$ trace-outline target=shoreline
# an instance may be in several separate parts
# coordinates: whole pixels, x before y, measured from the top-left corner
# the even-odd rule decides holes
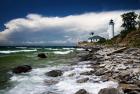
[[[58,60],[62,59],[66,61],[67,62],[66,64],[62,64],[51,66],[34,67],[32,66],[33,69],[29,72],[21,74],[12,74],[12,77],[8,80],[12,83],[18,82],[20,84],[14,84],[7,92],[3,91],[9,94],[22,94],[27,93],[34,92],[38,94],[46,93],[49,94],[51,93],[56,94],[109,94],[104,92],[106,91],[106,90],[114,92],[113,94],[130,94],[134,92],[139,92],[133,94],[139,94],[140,88],[140,49],[138,48],[113,47],[97,46],[96,47],[83,48],[79,48],[73,49],[74,50],[70,53],[64,55],[60,54],[59,56],[65,56],[62,58],[58,58]],[[41,87],[38,89],[34,90],[36,91],[30,91],[37,87]],[[44,59],[40,59],[37,61],[41,60],[46,61],[47,59],[48,58]],[[65,48],[63,49],[67,50],[71,50],[72,49]],[[54,74],[50,74],[48,75],[46,74],[53,72],[54,72]],[[24,82],[28,82],[27,86]],[[52,77],[50,76],[55,76],[53,75],[55,74],[56,77]],[[67,59],[67,57],[70,55],[69,59]],[[22,92],[18,91],[16,90],[22,90]],[[57,51],[55,50],[51,49],[53,50],[51,51]],[[42,91],[39,91],[40,88]],[[38,53],[37,51],[36,54]],[[36,55],[35,56],[37,59]],[[22,88],[19,87],[24,87]],[[69,87],[67,88],[64,87]]]
[[[104,47],[89,47],[88,51],[87,48],[85,50],[89,53],[80,57],[83,59],[81,60],[86,61],[90,61],[90,63],[92,67],[95,71],[92,72],[97,76],[101,76],[102,79],[106,81],[110,80],[113,81],[118,82],[119,85],[118,88],[123,90],[124,93],[128,94],[133,92],[137,92],[133,94],[139,94],[140,92],[140,48],[128,48],[124,47],[124,48],[119,47],[119,48],[112,47],[108,48]]]

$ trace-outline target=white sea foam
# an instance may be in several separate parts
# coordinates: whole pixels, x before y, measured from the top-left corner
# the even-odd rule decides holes
[[[55,54],[59,54],[63,55],[64,54],[68,54],[72,52],[73,52],[73,50],[69,50],[67,51],[56,51],[52,52]]]
[[[79,79],[86,77],[87,77],[91,80],[93,80],[95,81],[100,79],[101,78],[93,75],[91,76],[92,75],[83,76],[85,75],[80,75],[81,72],[86,72],[92,70],[92,69],[87,67],[90,65],[86,64],[86,65],[82,65],[64,66],[57,66],[53,67],[39,68],[33,69],[31,72],[18,75],[16,75],[12,76],[10,81],[13,83],[14,83],[15,87],[11,88],[10,90],[6,91],[6,94],[48,94],[48,92],[52,92],[58,94],[73,94],[80,89],[86,89],[89,93],[94,94],[98,94],[99,90],[103,88],[110,87],[114,87],[115,89],[118,85],[118,83],[110,81],[104,82],[100,81],[99,83],[96,83],[88,81],[84,83],[77,83],[76,80]],[[45,75],[45,73],[51,70],[55,70],[53,69],[60,69],[64,71],[63,75],[60,77],[50,77]],[[45,80],[56,80],[56,78],[59,82],[58,83],[50,86],[50,85],[45,84]],[[72,74],[75,73],[75,75],[71,76],[68,75]]]
[[[61,48],[64,50],[74,50],[76,48]]]
[[[106,82],[94,83],[89,82],[85,83],[80,84],[82,83],[76,83],[75,80],[71,79],[67,79],[67,80],[62,81],[57,84],[56,85],[59,90],[62,91],[62,94],[73,94],[79,90],[81,89],[85,89],[86,90],[92,94],[98,94],[99,90],[104,88],[111,87],[117,88],[118,84],[114,82],[110,81]]]
[[[37,51],[37,49],[34,49],[30,50],[12,50],[0,51],[0,53],[5,54],[15,53],[22,52],[30,52]]]
[[[81,51],[85,50],[86,49],[80,48],[76,48],[76,50]]]
[[[46,48],[44,49],[49,50],[56,51],[61,49],[53,48]]]

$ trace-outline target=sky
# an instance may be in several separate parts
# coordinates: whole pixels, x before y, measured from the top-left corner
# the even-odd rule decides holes
[[[95,32],[95,35],[99,35],[106,38],[108,37],[108,32],[107,34],[109,19],[113,19],[115,23],[115,34],[118,34],[119,32],[122,28],[120,27],[122,23],[122,21],[120,15],[127,12],[132,11],[136,11],[134,12],[140,13],[140,0],[0,0],[0,46],[9,45],[39,45],[39,46],[43,45],[47,46],[48,45],[73,45],[82,40],[87,40],[90,32]]]

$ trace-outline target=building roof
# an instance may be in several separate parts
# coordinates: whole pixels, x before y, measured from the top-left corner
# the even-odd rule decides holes
[[[89,38],[87,39],[103,39],[103,37],[97,36],[93,36]]]

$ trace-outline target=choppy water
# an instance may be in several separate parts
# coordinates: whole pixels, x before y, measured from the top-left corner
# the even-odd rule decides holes
[[[0,82],[0,88],[1,86],[0,94],[73,94],[80,89],[85,89],[92,94],[98,94],[99,90],[106,87],[117,87],[118,84],[112,81],[102,82],[99,77],[92,75],[80,75],[80,73],[86,72],[92,70],[89,66],[88,63],[90,61],[80,62],[75,62],[78,64],[74,65],[71,65],[72,61],[72,57],[73,59],[78,50],[82,50],[83,49],[67,48],[34,48],[20,47],[12,49],[14,48],[1,49],[0,52],[1,53],[0,58],[0,75],[1,73]],[[19,65],[23,65],[24,64],[28,64],[32,66],[33,66],[33,70],[31,72],[20,74],[11,74],[11,68],[12,68]],[[59,77],[50,77],[44,74],[50,71],[55,69],[63,71],[63,75]],[[39,54],[40,52],[44,52],[48,55],[48,59],[39,59],[37,56],[38,52]],[[76,81],[79,79],[86,78],[84,77],[89,77],[89,81],[88,81],[84,83],[77,83]],[[51,81],[54,82],[58,82],[54,84],[47,83]]]

